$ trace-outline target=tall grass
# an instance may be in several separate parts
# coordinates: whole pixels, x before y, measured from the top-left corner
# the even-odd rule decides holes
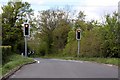
[[[9,59],[10,61],[6,63],[6,64],[2,66],[2,75],[6,74],[6,73],[15,68],[26,63],[33,62],[35,61],[31,58],[23,57],[20,55],[15,54],[10,56],[9,55]],[[0,70],[1,70],[1,69],[0,68]]]

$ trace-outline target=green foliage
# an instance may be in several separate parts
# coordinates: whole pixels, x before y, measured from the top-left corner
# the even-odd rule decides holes
[[[39,52],[40,53],[43,55],[51,54],[55,53],[59,53],[62,52],[62,51],[64,48],[66,44],[67,40],[68,33],[70,29],[70,24],[67,18],[67,16],[64,11],[60,10],[54,10],[50,9],[50,10],[41,11],[38,18],[37,23],[39,25],[39,29],[41,29],[41,30],[38,37],[36,38],[40,38],[40,43],[39,41],[40,45]]]
[[[118,25],[119,24],[117,20],[117,13],[113,13],[113,15],[112,16],[108,15],[105,16],[105,24],[98,23],[97,21],[93,20],[89,21],[85,21],[85,13],[80,11],[76,20],[72,20],[72,22],[67,16],[69,15],[65,15],[69,13],[67,13],[62,10],[44,10],[46,11],[41,11],[39,15],[37,24],[39,25],[40,33],[36,34],[38,36],[35,38],[40,38],[39,42],[38,40],[39,45],[38,45],[39,47],[36,52],[41,55],[43,56],[44,55],[52,54],[54,55],[60,53],[60,55],[67,56],[76,56],[77,54],[77,46],[78,46],[76,38],[76,30],[79,26],[80,27],[82,31],[81,33],[80,48],[80,56],[83,57],[118,57],[119,49],[120,51],[119,38],[119,33],[120,31]],[[36,42],[38,41],[33,41]],[[64,16],[66,17],[63,17]],[[73,22],[74,21],[76,22]]]
[[[67,44],[63,52],[65,54],[73,56],[73,55],[77,54],[77,42],[75,38],[75,32],[73,29],[78,29],[76,28],[80,27],[82,29],[82,33],[81,31],[82,37],[80,41],[80,56],[89,57],[118,57],[119,53],[118,55],[120,49],[119,40],[118,42],[119,38],[119,32],[118,28],[119,30],[117,19],[117,15],[118,17],[117,13],[113,13],[113,15],[112,16],[108,15],[104,18],[106,18],[105,24],[99,24],[95,21],[93,20],[89,22],[87,22],[83,21],[84,17],[83,13],[80,12],[79,15],[81,17],[78,17],[83,19],[78,19],[76,22],[74,27],[68,34],[67,43]]]
[[[22,22],[25,22],[25,18],[27,14],[25,13],[32,13],[32,9],[30,8],[30,4],[26,2],[20,2],[22,1],[17,2],[13,2],[11,1],[6,4],[8,5],[4,5],[2,8],[3,11],[2,16],[2,45],[8,45],[12,46],[12,51],[14,51],[18,53],[22,51],[20,49],[19,51],[19,46],[22,45],[23,39],[24,41],[23,34],[22,25],[20,25],[24,23]]]
[[[78,18],[77,16],[78,20],[83,21],[85,21],[85,16],[87,16],[83,13],[85,12],[80,11],[78,14]]]
[[[9,59],[8,59],[10,55],[14,54],[11,52],[11,46],[0,46],[0,47],[2,51],[2,63],[3,65],[9,61]]]
[[[113,13],[113,15],[112,16],[108,15],[106,15],[106,23],[102,29],[101,32],[101,34],[103,38],[102,39],[104,40],[103,45],[103,53],[105,53],[105,55],[103,56],[108,57],[118,57],[118,54],[120,49],[120,45],[118,40],[119,40],[118,34],[119,36],[118,32],[119,28],[117,19],[117,15],[118,17],[117,13]]]
[[[63,10],[57,9],[48,9],[50,10],[46,10],[40,11],[38,16],[36,20],[33,21],[37,23],[36,24],[32,24],[32,22],[29,23],[33,26],[33,28],[30,33],[35,33],[33,32],[38,31],[38,33],[34,35],[31,36],[35,38],[36,39],[33,39],[29,40],[28,44],[29,48],[37,54],[42,56],[50,54],[58,54],[58,53],[69,56],[76,56],[77,52],[77,43],[75,30],[79,27],[80,27],[82,31],[81,33],[82,37],[80,43],[80,56],[93,57],[118,57],[120,50],[120,29],[119,24],[117,19],[118,15],[118,14],[114,12],[112,15],[109,15],[109,14],[105,16],[105,24],[101,24],[94,20],[88,21],[85,20],[86,14],[85,16],[84,12],[80,11],[77,16],[77,19],[73,20],[76,22],[72,22],[72,21],[69,17],[69,12]],[[8,4],[2,7],[3,12],[2,15],[2,19],[0,19],[2,22],[2,37],[3,41],[2,45],[9,45],[12,47],[11,50],[16,52],[20,53],[24,52],[24,40],[22,28],[21,24],[25,21],[26,13],[32,14],[33,10],[30,8],[30,4],[26,2],[8,2]],[[38,26],[38,28],[34,27],[37,26]],[[1,36],[0,38],[1,40]]]
[[[44,41],[40,41],[43,43],[40,43],[39,50],[38,49],[39,53],[38,51],[39,56],[45,56],[46,53],[48,53],[47,50],[47,43]]]
[[[109,64],[114,65],[120,67],[119,61],[120,59],[118,58],[103,58],[97,57],[99,58],[93,57],[73,57],[69,56],[57,55],[47,55],[41,58],[43,58],[47,59],[45,58],[53,59],[51,58],[60,59],[64,60],[62,59],[67,60],[75,60],[80,61],[78,60],[83,61],[87,61],[93,62],[97,63],[95,62],[103,64]]]
[[[29,56],[38,56],[39,53],[40,55],[39,50],[39,45],[40,47],[39,40],[37,43],[36,40],[30,40],[28,41],[28,45],[29,51],[27,52],[31,51],[35,53],[35,54]]]
[[[33,62],[34,62],[34,60],[30,58],[23,57],[20,55],[14,55],[16,54],[12,55],[9,57],[10,61],[3,66],[2,67],[2,75],[6,74],[6,73],[15,68],[26,63]]]
[[[77,50],[77,43],[75,35],[75,31],[73,30],[72,30],[68,33],[67,42],[68,43],[63,51],[63,54],[68,56],[68,55],[72,56],[76,56]]]
[[[76,31],[72,30],[70,31],[69,31],[67,39],[67,43],[69,43],[76,40],[76,37],[75,32]]]
[[[67,22],[63,20],[59,23],[61,24],[53,31],[53,49],[55,53],[59,53],[62,52],[63,48],[64,49],[67,42],[67,38],[68,34],[67,33],[69,32],[70,28],[69,24],[67,24]]]
[[[84,33],[84,37],[82,37],[81,42],[80,46],[81,44],[81,50],[80,48],[81,54],[79,55],[83,56],[92,57],[101,57],[102,56],[101,52],[102,54],[101,47],[102,43],[102,39],[99,37],[102,37],[98,34],[101,34],[99,32],[99,28],[94,28],[93,30],[89,31],[85,31]]]
[[[110,64],[114,65],[119,66],[118,63],[118,58],[89,58],[85,57],[83,58],[75,59],[77,60],[90,61],[99,63]]]
[[[77,56],[77,41],[72,41],[71,43],[67,44],[63,52],[64,56],[67,56],[65,55],[70,56],[75,56],[73,57]]]

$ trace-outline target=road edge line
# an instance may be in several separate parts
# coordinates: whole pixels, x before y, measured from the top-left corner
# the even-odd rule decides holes
[[[6,80],[12,75],[23,67],[23,66],[35,63],[37,62],[35,61],[27,63],[21,65],[14,68],[4,75],[2,76],[1,80]]]

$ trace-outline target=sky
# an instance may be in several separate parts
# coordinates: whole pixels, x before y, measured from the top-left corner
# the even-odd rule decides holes
[[[93,20],[91,19],[97,20],[101,22],[104,16],[104,15],[108,14],[112,14],[114,11],[118,11],[118,3],[120,0],[23,0],[21,1],[28,2],[31,4],[31,8],[34,9],[35,15],[35,17],[38,13],[38,11],[50,9],[55,7],[64,8],[65,6],[69,6],[70,8],[70,10],[75,10],[79,12],[80,11],[84,11],[85,15],[86,15],[86,19],[89,20]],[[4,5],[10,0],[0,0],[0,6]],[[0,12],[2,11],[0,8]],[[17,1],[19,0],[15,0]]]

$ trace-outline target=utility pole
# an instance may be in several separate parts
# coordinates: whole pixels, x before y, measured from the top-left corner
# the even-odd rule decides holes
[[[26,18],[26,22],[23,24],[23,31],[24,31],[24,40],[25,40],[25,55],[24,55],[26,57],[28,56],[28,51],[27,51],[27,40],[30,35],[30,24],[29,24],[30,20],[32,20],[29,13],[26,13],[29,19]],[[30,20],[29,19],[30,19]],[[29,22],[28,22],[29,21]]]
[[[27,39],[30,33],[30,28],[28,27],[30,27],[28,23],[24,23],[24,30],[25,42],[25,57],[27,57]]]
[[[77,55],[79,58],[80,52],[80,45],[81,33],[81,29],[79,27],[76,31],[76,38],[78,42],[78,51]]]
[[[80,40],[78,40],[78,56],[79,58],[80,50]]]
[[[25,36],[25,57],[27,57],[27,36]]]

